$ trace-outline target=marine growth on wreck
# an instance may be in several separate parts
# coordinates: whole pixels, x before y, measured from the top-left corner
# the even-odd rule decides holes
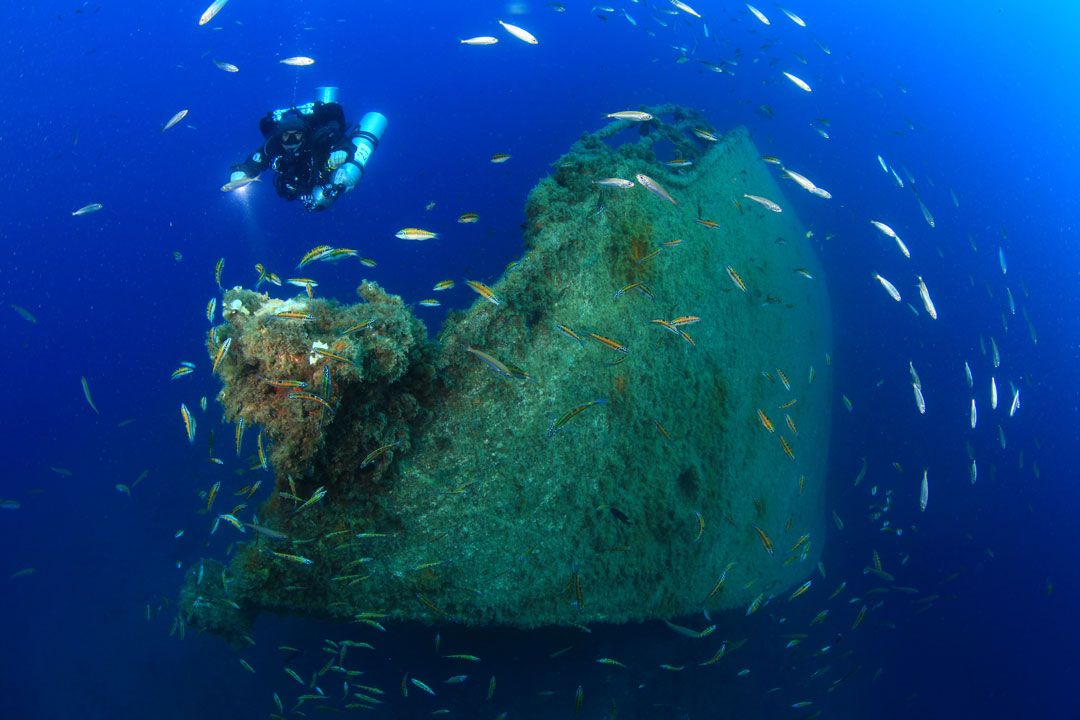
[[[646,124],[620,120],[580,139],[531,193],[526,204],[525,252],[466,312],[452,313],[435,340],[400,298],[366,281],[354,302],[233,287],[220,300],[224,321],[209,334],[206,347],[223,385],[217,397],[228,420],[260,435],[267,459],[261,504],[247,508],[230,558],[205,560],[190,571],[180,601],[186,625],[237,639],[264,610],[378,624],[390,619],[524,627],[665,619],[701,610],[760,604],[804,581],[820,556],[831,384],[829,307],[822,270],[803,230],[744,129],[719,134],[695,111],[669,106],[646,109],[656,118]],[[605,178],[636,180],[631,188],[596,183]],[[641,185],[649,179],[668,192],[670,201]],[[769,199],[785,209],[778,213],[747,196]]]

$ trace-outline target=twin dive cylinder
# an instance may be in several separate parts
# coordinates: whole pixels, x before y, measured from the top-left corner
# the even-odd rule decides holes
[[[343,186],[347,191],[352,190],[362,177],[366,164],[377,147],[387,125],[387,118],[379,112],[369,112],[363,116],[352,142],[355,148],[350,158],[351,162],[347,162],[335,171],[331,181],[335,185]],[[329,103],[338,101],[338,89],[334,87],[321,87],[316,89],[316,100]]]
[[[355,147],[351,157],[352,162],[348,162],[337,169],[332,177],[332,184],[343,186],[347,190],[352,190],[362,177],[364,169],[373,152],[377,147],[387,125],[387,119],[379,112],[369,112],[362,117],[358,131],[351,141]]]

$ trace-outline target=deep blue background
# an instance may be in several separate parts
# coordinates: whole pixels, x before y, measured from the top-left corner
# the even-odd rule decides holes
[[[717,672],[669,676],[642,667],[712,654],[656,626],[601,629],[585,640],[561,630],[527,634],[442,632],[462,650],[500,659],[498,704],[481,699],[490,671],[434,664],[429,628],[398,628],[381,638],[371,677],[392,692],[405,669],[431,680],[470,671],[470,689],[409,708],[420,716],[439,706],[491,716],[506,708],[520,716],[541,689],[557,690],[560,717],[570,714],[574,686],[585,683],[588,717],[601,717],[617,701],[621,717],[700,717],[735,709],[763,717],[792,717],[789,702],[812,697],[829,717],[996,717],[1025,711],[1069,718],[1077,631],[1075,608],[1076,262],[1074,234],[1078,56],[1069,49],[1080,12],[1061,2],[1036,9],[1019,2],[799,3],[810,28],[799,29],[762,2],[774,25],[765,29],[739,3],[691,2],[706,18],[712,39],[691,23],[626,3],[638,27],[617,15],[602,21],[573,1],[562,14],[534,1],[517,21],[541,38],[537,48],[510,39],[494,21],[513,18],[502,2],[231,2],[207,28],[195,26],[203,3],[54,2],[0,7],[0,189],[0,376],[7,379],[0,425],[5,453],[0,496],[20,500],[21,510],[0,510],[1,577],[32,565],[34,576],[0,581],[0,712],[5,717],[266,717],[272,689],[292,693],[274,649],[280,643],[306,647],[306,671],[321,666],[320,638],[372,635],[306,621],[264,618],[257,627],[258,649],[243,653],[260,671],[253,677],[238,667],[236,653],[216,638],[166,638],[183,565],[225,551],[220,537],[208,548],[198,492],[231,475],[185,443],[176,407],[211,397],[199,429],[216,427],[215,390],[201,345],[216,258],[225,256],[225,285],[254,284],[256,261],[287,277],[300,255],[316,244],[354,247],[379,262],[373,270],[348,262],[317,268],[320,293],[348,300],[362,277],[416,302],[441,278],[456,278],[460,287],[439,299],[460,308],[473,301],[461,278],[493,280],[520,251],[523,198],[581,132],[601,126],[605,112],[668,101],[701,108],[719,129],[747,124],[763,153],[776,154],[835,195],[828,203],[790,187],[787,197],[819,242],[834,303],[836,405],[830,499],[847,528],[829,535],[824,559],[829,574],[802,608],[769,608],[743,627],[736,612],[716,635],[753,640]],[[391,124],[361,186],[330,212],[314,216],[278,199],[267,182],[242,195],[219,193],[230,166],[258,144],[257,119],[270,108],[303,101],[320,84],[338,84],[349,119],[379,109]],[[847,631],[856,607],[836,602],[823,634],[844,633],[832,674],[805,686],[807,671],[827,661],[783,659],[777,634],[803,627],[841,577],[861,593],[876,585],[861,575],[874,547],[901,583],[944,598],[921,614],[906,595],[889,594],[857,633]],[[986,397],[990,366],[977,344],[992,333],[1003,351],[998,383],[1007,406],[1007,378],[1022,387],[1023,408],[1005,427],[1009,449],[1001,451]],[[890,302],[869,276],[890,276],[909,300],[914,272],[926,277],[942,317],[935,323]],[[910,192],[898,189],[877,165],[876,154],[913,173],[938,226],[927,228]],[[902,538],[884,535],[866,518],[873,484],[895,491],[891,522],[906,529]],[[740,56],[732,77],[675,61],[674,44],[714,62]],[[1006,281],[1040,332],[1034,347],[1019,315],[1001,327]],[[969,432],[963,360],[976,371],[981,426]],[[871,217],[890,221],[913,250],[910,262],[866,223]],[[907,380],[908,359],[920,370],[930,410],[918,417]],[[604,654],[636,661],[633,677],[593,669],[589,659]],[[444,237],[417,245],[393,239],[406,224],[436,229]],[[561,666],[531,661],[572,642],[583,647],[577,660]],[[930,509],[917,513],[917,481],[923,466],[931,471]],[[200,365],[197,375],[171,384],[168,373],[184,358]],[[968,484],[965,439],[980,458],[980,482]],[[461,47],[455,40],[484,33],[501,38],[495,47]],[[276,60],[301,53],[318,59],[312,68],[288,69]],[[164,134],[159,128],[179,108],[190,108],[188,119]],[[779,75],[786,69],[815,87],[807,96]],[[88,202],[105,203],[101,213],[74,219],[69,213]],[[102,416],[90,411],[79,388],[86,375]],[[832,694],[823,688],[855,665],[860,671]],[[821,139],[808,124],[828,117],[832,140]],[[5,305],[25,305],[40,321],[31,326]],[[150,471],[129,499],[114,489]],[[850,488],[863,456],[871,463],[866,481]],[[1006,278],[996,266],[999,243],[1010,261]],[[481,214],[476,226],[454,222],[466,210]],[[226,75],[211,60],[235,62],[242,72]],[[487,161],[495,151],[514,154],[503,166]],[[841,391],[856,403],[850,416],[838,402]],[[775,618],[786,611],[793,627],[777,630]]]

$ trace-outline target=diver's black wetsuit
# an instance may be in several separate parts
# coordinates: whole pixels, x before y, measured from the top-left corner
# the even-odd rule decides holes
[[[275,113],[269,113],[260,120],[260,130],[267,141],[243,162],[232,166],[233,171],[241,171],[248,177],[254,178],[269,167],[275,171],[274,185],[279,195],[287,200],[303,199],[308,202],[317,186],[329,186],[333,170],[327,166],[330,155],[339,150],[350,154],[355,148],[347,131],[344,111],[339,103],[314,102],[309,113],[292,110],[286,111],[300,114],[304,122],[304,141],[296,154],[291,154],[284,148],[279,130],[280,118],[275,120]]]

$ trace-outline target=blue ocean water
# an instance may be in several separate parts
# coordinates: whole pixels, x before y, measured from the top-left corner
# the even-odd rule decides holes
[[[738,2],[692,1],[702,20],[677,12],[669,2],[614,0],[615,13],[583,3],[417,2],[231,1],[207,27],[196,26],[203,3],[46,2],[3,7],[0,244],[0,373],[9,380],[1,422],[6,462],[0,494],[20,507],[1,510],[0,716],[14,718],[269,717],[273,692],[293,694],[277,646],[301,648],[294,665],[310,673],[323,665],[322,638],[362,637],[357,629],[292,618],[260,618],[248,674],[229,645],[214,637],[168,635],[185,568],[224,547],[206,547],[193,510],[211,475],[184,439],[175,407],[218,388],[205,371],[171,384],[168,374],[184,359],[208,369],[203,342],[215,261],[225,256],[224,284],[254,284],[256,262],[284,269],[317,243],[357,248],[378,266],[338,265],[320,274],[320,294],[349,300],[364,277],[415,303],[442,277],[493,279],[520,253],[523,199],[570,143],[614,110],[668,102],[699,108],[718,130],[745,124],[763,153],[777,155],[834,194],[830,202],[786,189],[824,259],[834,313],[836,398],[828,505],[845,523],[826,538],[822,586],[875,587],[863,574],[876,548],[901,585],[920,591],[863,597],[874,608],[856,632],[849,629],[859,605],[831,605],[837,618],[826,657],[792,659],[770,614],[718,616],[726,635],[751,641],[716,673],[648,670],[684,651],[686,641],[657,624],[532,632],[404,626],[382,636],[363,681],[390,691],[384,717],[423,717],[447,707],[453,717],[574,717],[574,688],[585,687],[581,718],[826,717],[1072,717],[1069,689],[1079,631],[1071,610],[1078,590],[1072,543],[1077,344],[1073,195],[1079,105],[1067,85],[1080,70],[1068,33],[1080,13],[1064,2],[1038,10],[1017,2],[804,3],[787,8],[807,19],[803,29],[763,2],[768,28]],[[324,214],[279,199],[267,184],[223,195],[230,166],[259,145],[258,120],[267,110],[309,100],[319,85],[337,85],[350,121],[373,109],[389,117],[389,127],[360,187]],[[466,684],[403,701],[397,689],[403,671],[440,681],[448,674],[431,649],[436,632],[443,645],[485,657]],[[930,285],[940,317],[931,322],[908,284],[899,287],[921,316],[891,304],[870,273],[907,278],[913,267]],[[630,672],[547,663],[549,650],[582,642],[600,655],[634,660]],[[456,228],[438,243],[404,243],[392,235],[406,225]],[[434,334],[446,310],[468,307],[474,296],[459,286],[425,317]],[[913,250],[907,262],[867,222],[887,217]],[[964,360],[975,372],[981,417],[977,431],[968,429]],[[889,519],[904,535],[885,534],[867,507],[893,491]],[[920,417],[911,398],[907,361],[917,365],[929,408]],[[529,28],[541,44],[521,44],[498,27],[498,18]],[[991,414],[985,386],[995,371],[1004,406]],[[918,481],[924,467],[930,479],[930,505],[919,513]],[[317,58],[312,68],[288,68],[277,61],[293,54]],[[992,335],[1001,349],[1001,369],[979,350]],[[499,36],[493,47],[461,47],[459,37]],[[1022,407],[1007,419],[1010,379],[1021,391]],[[878,166],[878,153],[906,180],[903,189]],[[907,172],[936,221],[924,223]],[[454,219],[468,210],[482,221],[459,231]],[[979,462],[979,480],[970,484],[967,442]],[[809,96],[786,81],[783,70],[808,80]],[[183,107],[190,115],[164,134],[163,123]],[[87,217],[70,214],[91,201],[105,206]],[[720,75],[698,61],[735,63]],[[499,678],[494,700],[484,700],[490,675]],[[222,73],[214,59],[238,64],[239,73]],[[100,415],[82,396],[85,376]],[[488,162],[497,151],[513,154],[504,165]],[[868,475],[852,487],[865,457]]]

